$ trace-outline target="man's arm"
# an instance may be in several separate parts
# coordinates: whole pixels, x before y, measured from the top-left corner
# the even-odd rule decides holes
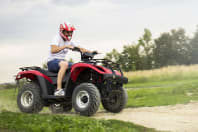
[[[57,53],[66,48],[68,48],[72,49],[74,47],[71,45],[65,45],[63,46],[51,45],[51,53]]]

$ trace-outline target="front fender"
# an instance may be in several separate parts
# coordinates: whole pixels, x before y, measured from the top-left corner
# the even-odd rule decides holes
[[[106,71],[103,69],[97,66],[91,64],[83,63],[76,63],[78,64],[74,64],[71,69],[71,79],[75,82],[79,75],[84,69],[88,68],[93,70],[100,74],[104,74],[109,73],[109,74],[113,73],[109,70],[106,70]]]

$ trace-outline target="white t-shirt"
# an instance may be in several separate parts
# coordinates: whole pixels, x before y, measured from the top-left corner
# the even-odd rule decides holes
[[[51,50],[51,45],[55,45],[59,46],[70,45],[75,46],[75,44],[71,41],[64,41],[62,37],[61,37],[59,33],[57,33],[57,34],[54,38],[50,44],[50,49],[49,54],[48,61],[50,61],[54,59],[65,59],[66,54],[67,54],[69,49],[66,49],[66,48],[57,53],[52,53]]]

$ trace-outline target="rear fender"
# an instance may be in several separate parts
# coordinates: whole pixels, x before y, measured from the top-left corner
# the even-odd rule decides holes
[[[49,94],[53,94],[54,85],[53,87],[52,82],[52,80],[47,76],[38,71],[34,70],[30,70],[28,71],[22,71],[17,74],[15,80],[18,81],[23,78],[25,78],[29,79],[33,81],[37,81],[41,88],[42,94],[43,97],[47,96]]]
[[[28,70],[30,71],[25,71],[19,72],[16,76],[15,80],[19,80],[25,77],[26,78],[30,79],[31,80],[35,80],[37,76],[43,77],[44,78],[50,82],[51,84],[52,82],[52,80],[47,76],[38,71],[34,70]]]

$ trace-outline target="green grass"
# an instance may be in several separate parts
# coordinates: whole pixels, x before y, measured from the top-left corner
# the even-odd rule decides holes
[[[15,92],[15,89],[2,89],[4,90],[0,90],[0,111],[3,110],[18,111],[19,111],[17,107],[16,101],[17,91],[17,89]]]
[[[148,83],[159,82],[161,83],[169,81],[173,81],[188,80],[193,80],[198,78],[198,65],[192,65],[188,66],[170,66],[158,69],[150,70],[139,71],[131,72],[124,73],[125,76],[128,77],[129,81],[128,85],[125,86],[129,87],[127,86],[131,84],[137,84],[142,83],[140,84]]]
[[[17,94],[14,89],[2,89],[4,90],[0,90],[0,131],[11,132],[36,132],[45,132],[43,131],[52,132],[66,132],[64,131],[71,132],[110,132],[108,131],[115,132],[123,132],[123,130],[127,132],[139,132],[146,131],[151,132],[156,130],[146,128],[138,125],[133,124],[128,122],[124,122],[115,120],[98,120],[87,117],[81,117],[77,115],[70,116],[66,115],[66,116],[61,115],[47,114],[42,114],[43,113],[49,112],[48,108],[46,106],[44,109],[41,113],[41,114],[30,114],[19,113],[19,111],[16,102],[16,96]]]
[[[91,118],[87,117],[73,116],[53,115],[45,114],[27,114],[8,112],[4,112],[0,113],[0,130],[8,130],[14,132],[18,131],[23,132],[142,132],[144,131],[149,132],[153,132],[156,130],[147,128],[127,122],[120,121],[116,120],[98,120]]]
[[[0,113],[0,131],[15,132],[19,131],[20,132],[45,132],[43,131],[52,132],[66,132],[64,131],[71,132],[110,132],[108,131],[115,132],[122,132],[122,130],[129,132],[154,131],[153,129],[150,129],[130,123],[114,120],[98,120],[87,117],[81,117],[77,115],[75,116],[68,116],[44,114],[30,114],[18,113],[19,111],[16,102],[16,94],[14,89],[2,89],[4,90],[0,90],[0,111],[6,111],[8,110],[13,112],[4,112]],[[45,112],[49,112],[48,108],[46,107],[41,113]]]
[[[5,110],[11,111],[14,112],[19,112],[19,110],[17,106],[17,95],[18,89],[3,89],[1,90],[0,91],[0,111]],[[44,107],[44,110],[43,108],[42,113],[50,112],[48,108],[49,107]]]
[[[2,83],[4,84],[0,84],[0,90],[3,89],[9,89],[17,87],[16,86],[16,84],[14,83]]]
[[[197,82],[198,80],[198,78],[193,79],[192,77],[192,79],[188,79],[184,80],[183,79],[179,80],[175,80],[161,81],[155,81],[140,83],[129,83],[123,86],[126,88],[131,88],[135,89],[142,88],[161,88],[165,87],[164,88],[171,87],[175,86],[178,87],[182,86],[184,83],[184,85],[188,83],[190,84],[191,83],[193,84]]]
[[[130,88],[127,89],[128,95],[128,100],[127,107],[134,107],[153,106],[171,105],[180,104],[184,104],[188,103],[193,100],[194,101],[198,101],[198,80],[194,79],[196,80],[185,80],[175,81],[155,82],[151,82],[140,84],[139,83],[130,85]]]
[[[193,100],[193,101],[197,101],[198,99],[198,65],[193,65],[189,66],[175,66],[167,67],[159,69],[143,71],[139,71],[126,73],[125,74],[129,79],[129,83],[123,86],[128,89],[128,100],[127,107],[132,107],[153,106],[171,105],[178,104],[184,104],[189,102]]]

